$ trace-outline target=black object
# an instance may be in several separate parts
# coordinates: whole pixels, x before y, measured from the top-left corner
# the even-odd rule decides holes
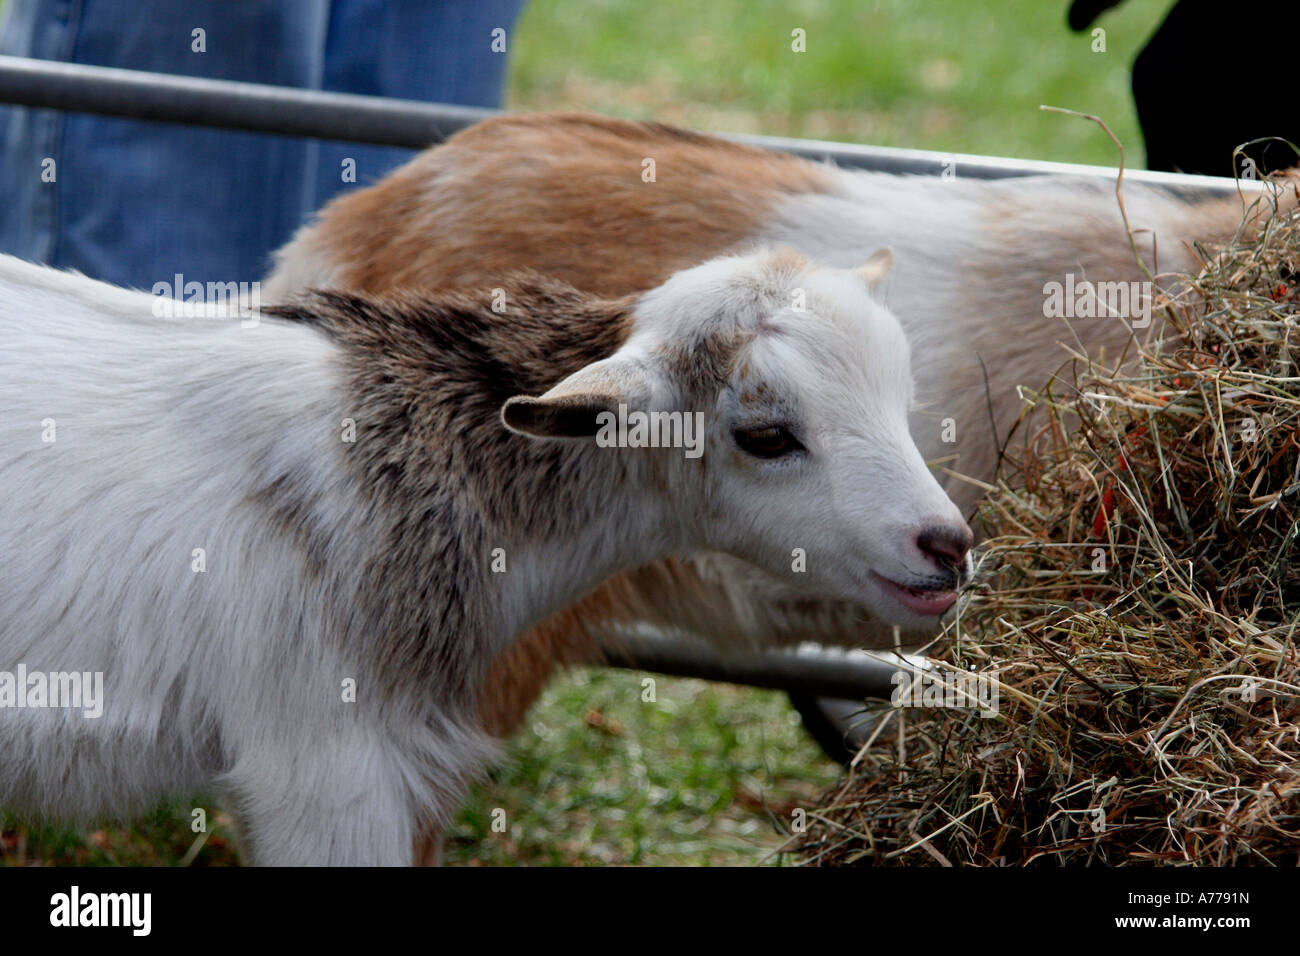
[[[1300,156],[1293,144],[1300,144],[1300,119],[1291,101],[1295,77],[1294,0],[1261,0],[1241,8],[1218,0],[1179,0],[1135,60],[1132,73],[1133,95],[1144,136],[1149,170],[1254,178],[1295,165]],[[1085,29],[1104,10],[1117,5],[1120,0],[1075,0],[1069,11],[1069,23],[1076,31]],[[1234,158],[1234,150],[1240,146],[1243,152]]]
[[[822,697],[811,694],[792,692],[788,696],[791,703],[799,714],[804,728],[828,757],[846,767],[868,739],[878,717],[871,715],[872,705],[861,701]]]
[[[1092,24],[1100,14],[1118,5],[1123,0],[1074,0],[1067,15],[1070,28],[1077,32],[1081,32]]]

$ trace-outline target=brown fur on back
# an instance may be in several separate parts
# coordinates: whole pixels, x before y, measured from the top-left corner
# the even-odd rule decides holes
[[[673,273],[750,240],[774,202],[783,195],[824,191],[829,181],[824,170],[806,161],[653,123],[636,123],[580,114],[555,114],[544,117],[504,116],[470,127],[440,147],[422,154],[374,186],[334,200],[321,213],[309,239],[324,260],[346,264],[333,276],[290,276],[295,287],[325,286],[375,292],[398,288],[432,288],[447,285],[493,285],[503,268],[528,267],[605,296],[650,290]],[[643,160],[655,161],[655,182],[643,182]],[[475,181],[494,183],[492,191],[474,190]],[[267,288],[266,295],[273,300],[279,291]]]

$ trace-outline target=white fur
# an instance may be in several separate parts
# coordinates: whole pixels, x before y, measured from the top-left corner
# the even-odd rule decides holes
[[[105,713],[94,721],[67,710],[0,709],[0,806],[43,816],[79,818],[136,813],[165,798],[216,790],[238,809],[254,861],[281,863],[405,862],[414,838],[411,803],[421,796],[416,780],[431,773],[445,786],[458,788],[469,766],[491,752],[479,734],[451,716],[387,727],[372,710],[341,703],[341,681],[362,669],[327,638],[336,609],[308,579],[300,556],[247,500],[250,490],[290,470],[316,491],[321,519],[336,529],[327,587],[339,593],[354,592],[363,532],[356,492],[337,466],[341,401],[335,347],[316,331],[278,321],[240,329],[238,321],[154,319],[151,297],[2,257],[0,261],[0,411],[0,661],[33,669],[105,672]],[[42,443],[42,421],[54,419],[56,441]],[[206,551],[206,571],[191,570],[196,547]]]
[[[709,427],[705,456],[713,463],[707,492],[724,521],[691,544],[740,557],[786,583],[829,597],[866,603],[882,621],[911,628],[933,627],[934,621],[907,610],[880,589],[869,572],[907,583],[921,583],[936,570],[914,543],[920,530],[934,525],[965,526],[960,513],[935,480],[909,434],[907,418],[913,395],[909,347],[898,320],[871,295],[861,277],[852,272],[808,267],[777,284],[756,274],[751,283],[736,284],[734,259],[722,259],[678,274],[642,299],[642,311],[654,318],[635,334],[623,351],[643,355],[652,351],[652,342],[685,342],[701,327],[702,303],[724,303],[722,312],[755,315],[752,287],[766,283],[759,330],[745,354],[753,381],[764,383],[766,399],[746,410],[738,397],[751,390],[743,379],[730,381],[706,416]],[[789,461],[756,465],[733,453],[729,435],[735,424],[780,419],[789,408],[796,409],[801,439],[811,453]],[[792,554],[797,547],[807,555],[807,568],[794,572]],[[803,293],[802,310],[793,307],[795,290]]]

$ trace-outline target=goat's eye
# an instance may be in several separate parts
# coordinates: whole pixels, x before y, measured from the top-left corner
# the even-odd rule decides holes
[[[733,433],[737,445],[744,451],[756,457],[764,459],[773,459],[783,457],[806,449],[785,426],[770,426],[756,429],[736,429]]]

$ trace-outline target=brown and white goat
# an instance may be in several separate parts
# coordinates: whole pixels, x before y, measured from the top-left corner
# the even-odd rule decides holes
[[[1118,357],[1130,341],[1130,326],[1145,326],[1141,295],[1150,291],[1132,252],[1112,184],[1077,176],[1040,176],[1004,181],[917,176],[845,170],[661,125],[574,114],[536,114],[491,119],[422,154],[377,184],[333,201],[281,251],[263,291],[271,300],[314,285],[374,291],[461,285],[490,286],[502,271],[528,266],[604,295],[622,295],[646,289],[694,262],[759,243],[779,241],[830,265],[852,266],[882,245],[894,248],[896,262],[887,297],[911,341],[917,393],[910,429],[924,455],[947,466],[946,488],[964,511],[972,507],[995,472],[998,443],[1022,409],[1018,386],[1041,387],[1067,358],[1062,342],[1100,359]],[[586,657],[594,640],[615,635],[623,622],[643,621],[700,632],[725,631],[763,643],[809,640],[870,646],[891,641],[891,630],[863,620],[862,609],[792,596],[783,584],[726,556],[699,553],[660,561],[618,576],[532,631],[496,663],[481,705],[485,723],[495,735],[512,732],[559,662]],[[1170,188],[1130,180],[1125,187],[1127,213],[1147,264],[1168,273],[1197,267],[1191,240],[1227,238],[1243,221],[1239,199],[1188,199]],[[1127,308],[1114,297],[1095,294],[1106,287],[1123,293]]]

